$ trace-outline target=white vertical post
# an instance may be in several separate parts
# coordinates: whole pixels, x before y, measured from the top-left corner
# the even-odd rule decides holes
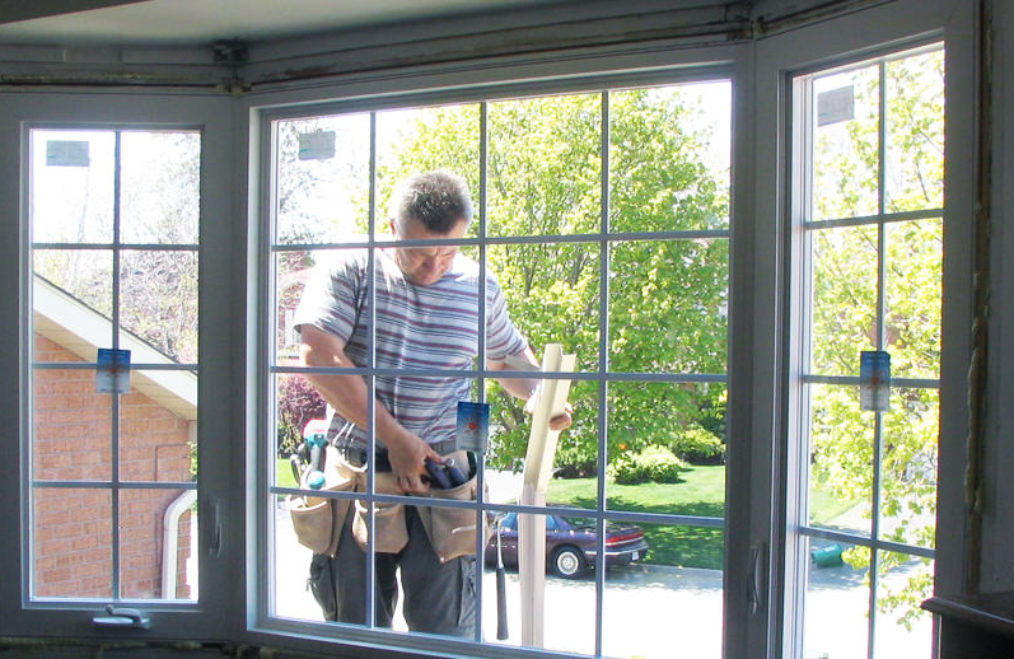
[[[548,482],[551,477],[559,432],[550,430],[549,423],[550,419],[564,412],[570,387],[570,380],[555,379],[542,381],[532,418],[531,432],[526,455],[520,504],[531,506],[545,506]],[[522,644],[531,647],[543,647],[544,631],[544,599],[546,558],[545,553],[545,515],[519,514],[518,558],[521,592]],[[561,344],[547,344],[541,370],[545,372],[559,372],[574,371],[575,355],[563,355]]]

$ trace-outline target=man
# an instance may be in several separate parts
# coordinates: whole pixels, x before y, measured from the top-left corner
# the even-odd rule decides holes
[[[471,371],[478,349],[480,281],[478,264],[460,254],[457,245],[436,244],[375,250],[375,367],[381,369],[420,369]],[[471,381],[468,377],[376,376],[375,432],[377,455],[368,455],[368,382],[360,375],[315,374],[308,376],[334,411],[328,437],[344,458],[357,467],[371,461],[377,472],[391,472],[399,492],[424,495],[429,489],[425,460],[441,461],[454,447],[458,400],[468,400]],[[474,556],[461,557],[443,563],[437,558],[414,507],[405,507],[408,542],[398,553],[377,553],[375,622],[389,627],[397,598],[396,570],[400,568],[406,621],[412,630],[463,636],[475,634]],[[370,337],[369,253],[358,251],[342,254],[326,268],[319,268],[304,292],[294,320],[301,336],[301,362],[310,367],[363,367],[368,365]],[[442,170],[413,176],[397,187],[392,200],[390,229],[395,240],[461,239],[474,216],[467,186],[463,178]],[[507,361],[519,360],[538,367],[533,352],[508,317],[502,290],[489,274],[484,287],[487,369],[508,370]],[[351,537],[351,521],[344,525],[334,566],[338,582],[338,619],[345,622],[365,623],[365,557]],[[506,378],[498,380],[514,397],[528,399],[538,382],[530,379]],[[563,430],[571,424],[570,411],[550,421],[552,429]]]

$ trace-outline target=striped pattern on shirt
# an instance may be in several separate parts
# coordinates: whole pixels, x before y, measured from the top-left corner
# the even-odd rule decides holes
[[[440,281],[430,286],[416,286],[407,280],[387,250],[376,250],[376,369],[407,369],[472,370],[478,351],[479,308],[478,301],[479,268],[477,263],[460,254]],[[332,261],[319,263],[305,288],[294,319],[297,328],[307,323],[344,339],[346,356],[359,367],[368,366],[369,306],[368,253],[364,250],[344,251]],[[468,400],[471,379],[463,377],[376,376],[377,400],[407,429],[431,444],[454,439],[458,400]],[[493,361],[522,352],[528,344],[509,318],[502,290],[492,274],[486,273],[486,356]],[[333,412],[329,436],[341,435],[340,445],[367,444],[367,433]]]

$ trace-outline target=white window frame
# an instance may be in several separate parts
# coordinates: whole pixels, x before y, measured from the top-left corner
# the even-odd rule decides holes
[[[569,93],[601,93],[601,89],[685,83],[712,80],[728,80],[735,89],[734,71],[725,61],[660,64],[656,55],[652,66],[640,65],[641,71],[616,74],[596,70],[595,75],[547,76],[542,80],[519,83],[511,79],[518,69],[510,68],[496,72],[505,79],[493,87],[465,84],[453,85],[454,89],[404,91],[400,89],[393,99],[383,83],[353,96],[305,107],[284,107],[284,101],[274,102],[268,107],[254,108],[257,140],[255,149],[260,155],[259,192],[260,212],[251,214],[251,233],[256,239],[257,263],[250,267],[264,287],[258,291],[270,291],[272,257],[270,213],[274,207],[271,188],[264,183],[272,180],[273,167],[270,144],[271,127],[273,120],[383,109],[404,106],[480,102],[542,94]],[[271,598],[268,571],[272,564],[266,551],[254,552],[259,574],[256,617],[259,630],[334,636],[337,642],[386,644],[395,649],[423,648],[431,651],[478,652],[485,656],[542,655],[539,651],[528,648],[521,650],[510,646],[413,635],[406,637],[384,631],[345,626],[321,629],[319,623],[283,620],[270,616],[268,602]],[[257,376],[250,379],[251,397],[259,401],[260,414],[250,420],[258,429],[253,438],[273,436],[266,388],[271,372],[301,372],[299,367],[273,367],[266,357],[273,338],[273,310],[261,307],[253,318],[251,332],[259,336]],[[607,519],[673,524],[687,523],[699,526],[723,526],[728,534],[728,525],[721,520],[669,516],[600,511],[599,525]],[[273,448],[257,442],[251,449],[260,455],[258,470],[251,475],[259,484],[258,502],[269,501],[267,486]],[[735,220],[731,207],[729,228],[724,230],[655,232],[667,239],[691,238],[707,235],[730,241]],[[658,377],[657,381],[704,382],[728,385],[729,372],[719,380],[696,374],[673,374],[676,378]],[[258,524],[265,538],[273,538],[271,509],[260,509],[258,513]],[[480,228],[480,238],[456,240],[457,244],[479,245],[513,243],[513,238],[488,239]],[[596,630],[602,615],[601,601],[605,585],[605,570],[597,570]],[[626,233],[596,233],[595,245],[622,240]],[[608,371],[604,374],[582,373],[585,379],[603,382],[610,380]],[[479,509],[516,510],[520,507],[480,503]],[[605,460],[599,459],[600,501],[605,478]],[[477,617],[481,617],[482,581],[477,580]],[[470,375],[480,381],[493,376],[492,372],[481,370]],[[364,247],[381,247],[390,243],[371,240]],[[262,303],[272,297],[259,292],[252,297]],[[481,202],[479,190],[472,192],[477,210]],[[600,338],[600,361],[605,358],[606,350]],[[600,411],[600,450],[604,428]],[[601,634],[596,632],[596,647],[601,648]],[[605,409],[602,399],[605,390],[600,387],[600,408]],[[608,159],[604,157],[603,168],[608,172]],[[372,369],[362,369],[367,378]],[[599,533],[599,543],[604,542],[604,534]],[[485,349],[480,338],[480,352]],[[492,630],[484,629],[488,638]],[[644,380],[653,380],[651,373]]]
[[[764,270],[756,292],[775,302],[781,319],[771,320],[771,311],[761,306],[755,326],[762,328],[764,343],[771,346],[777,358],[758,372],[752,404],[763,416],[763,428],[773,428],[774,446],[769,490],[778,498],[772,512],[771,558],[767,650],[780,656],[802,657],[802,600],[808,557],[800,554],[794,537],[804,485],[798,481],[803,456],[791,443],[801,435],[799,399],[793,393],[804,367],[799,361],[800,329],[795,301],[803,299],[799,286],[805,279],[800,256],[803,245],[801,228],[805,199],[793,192],[803,190],[803,173],[791,147],[802,143],[801,122],[795,121],[792,76],[939,41],[945,45],[947,162],[974,162],[974,104],[954,101],[975,97],[973,61],[976,3],[962,0],[915,2],[902,0],[758,42],[756,112],[778,118],[778,129],[759,135],[755,143],[758,205],[757,250],[770,255],[773,268]],[[963,528],[962,493],[963,435],[969,419],[963,392],[971,352],[967,337],[971,313],[966,299],[945,293],[943,304],[943,340],[940,379],[941,421],[940,430],[937,528]],[[945,176],[944,243],[944,291],[971,290],[970,252],[974,183],[971,169],[947,167]],[[935,572],[937,592],[959,592],[963,549],[960,534],[942,534],[937,537]],[[762,394],[763,377],[779,384],[767,395]],[[761,464],[755,464],[753,475],[761,475]],[[779,162],[779,167],[763,167],[770,162]],[[750,631],[760,640],[760,630]]]

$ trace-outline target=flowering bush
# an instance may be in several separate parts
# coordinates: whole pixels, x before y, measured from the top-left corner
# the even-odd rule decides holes
[[[302,440],[302,431],[308,420],[324,418],[326,414],[326,403],[317,391],[304,377],[296,375],[280,378],[278,388],[277,450],[279,455],[290,455]]]

